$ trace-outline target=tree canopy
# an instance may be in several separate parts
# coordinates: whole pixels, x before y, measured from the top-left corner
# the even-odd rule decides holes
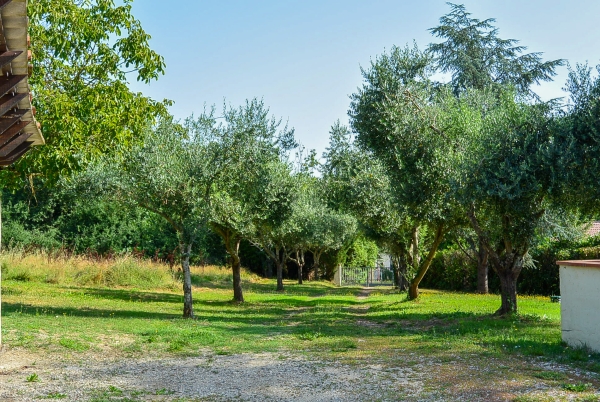
[[[150,48],[149,41],[150,37],[131,13],[131,0],[126,0],[117,6],[113,0],[95,0],[82,2],[77,0],[37,0],[28,2],[28,10],[33,57],[33,73],[29,82],[35,95],[33,103],[37,110],[37,119],[42,122],[46,146],[37,148],[14,167],[12,172],[4,172],[6,186],[19,175],[14,173],[29,175],[42,174],[51,185],[60,177],[82,169],[92,160],[104,154],[116,152],[141,142],[149,122],[166,113],[167,101],[159,102],[130,90],[127,84],[131,76],[142,82],[150,82],[166,72],[164,59]]]
[[[436,69],[443,73],[451,73],[451,85],[456,96],[469,88],[482,89],[497,85],[512,85],[520,92],[536,96],[531,90],[532,85],[551,80],[556,74],[555,68],[564,64],[564,60],[543,61],[541,52],[523,53],[528,49],[515,39],[503,39],[499,37],[497,28],[493,25],[495,18],[480,20],[472,17],[464,5],[448,3],[451,8],[450,12],[440,18],[440,25],[429,30],[433,36],[444,40],[443,42],[430,44],[427,50],[433,56]]]

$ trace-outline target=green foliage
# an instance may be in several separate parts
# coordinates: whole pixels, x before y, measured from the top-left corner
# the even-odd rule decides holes
[[[35,373],[30,374],[32,375],[27,376],[26,381],[31,383],[32,382],[39,382],[39,376]]]
[[[127,0],[118,5],[112,0],[95,0],[83,2],[74,0],[36,0],[28,3],[34,72],[29,81],[35,95],[33,103],[38,113],[37,117],[43,124],[43,133],[48,145],[38,147],[15,166],[16,171],[4,172],[3,177],[5,183],[18,178],[17,174],[43,174],[51,183],[83,168],[92,160],[105,153],[114,153],[140,142],[149,121],[166,113],[167,102],[158,102],[130,90],[127,85],[129,73],[135,73],[138,80],[148,82],[158,78],[165,70],[164,59],[149,48],[149,36],[131,13],[131,1]]]
[[[592,75],[592,69],[585,65],[577,65],[575,69],[570,69],[569,78],[565,88],[570,92],[570,102],[568,114],[562,121],[562,136],[560,145],[566,153],[562,158],[569,167],[567,179],[570,185],[569,190],[565,195],[571,201],[596,217],[600,209],[598,204],[599,196],[600,161],[598,157],[600,132],[600,65],[596,67],[597,73]]]
[[[281,122],[270,116],[268,108],[260,101],[254,99],[239,108],[227,107],[223,110],[224,122],[214,126],[214,154],[219,156],[217,167],[219,173],[218,180],[214,181],[215,190],[211,194],[211,204],[210,219],[211,225],[233,232],[243,237],[250,237],[257,227],[281,222],[290,211],[292,192],[286,179],[289,175],[289,167],[283,162],[287,152],[296,145],[293,137],[294,131],[286,126],[280,128]]]
[[[432,34],[446,41],[432,45],[424,53],[416,47],[392,48],[390,52],[377,57],[363,73],[364,84],[352,97],[349,114],[358,143],[380,161],[389,180],[389,186],[405,228],[389,248],[402,266],[406,260],[418,261],[415,236],[420,227],[427,227],[434,236],[430,237],[429,252],[423,261],[410,289],[410,297],[418,297],[417,287],[444,236],[452,226],[465,224],[466,213],[489,255],[493,268],[506,274],[501,278],[517,278],[525,256],[550,201],[563,198],[567,165],[572,153],[561,155],[559,143],[568,144],[568,140],[558,135],[561,131],[553,118],[555,111],[553,104],[530,103],[537,98],[529,88],[534,84],[551,79],[562,60],[543,62],[539,53],[522,54],[526,48],[518,45],[516,40],[501,40],[491,18],[483,21],[470,17],[464,6],[451,4],[451,12],[440,19],[440,26],[431,29]],[[450,83],[435,82],[432,77],[437,73],[451,73]],[[516,295],[513,290],[511,305],[516,310]],[[499,244],[507,248],[496,250]],[[410,244],[414,255],[408,252]]]
[[[35,197],[28,186],[11,193],[3,191],[3,231],[2,242],[4,248],[54,250],[64,249],[80,254],[108,256],[123,253],[135,253],[166,260],[172,255],[176,260],[179,256],[177,235],[170,224],[161,217],[140,207],[130,205],[126,206],[116,200],[100,195],[90,195],[88,191],[80,191],[80,181],[86,181],[85,175],[81,176],[76,175],[68,182],[61,180],[50,190],[43,181],[36,181]],[[223,247],[218,237],[206,230],[197,241],[197,251],[192,259],[193,263],[222,263],[224,259]]]
[[[580,239],[564,240],[556,240],[551,237],[536,241],[536,245],[530,249],[529,256],[531,263],[524,268],[517,286],[517,293],[522,294],[551,296],[560,294],[559,267],[556,262],[561,260],[594,259],[600,258],[600,237],[591,237]],[[460,291],[472,291],[476,289],[477,280],[476,263],[457,247],[454,245],[441,251],[436,256],[429,271],[422,284],[427,288]],[[499,292],[499,281],[497,276],[490,272],[489,283],[490,292]]]
[[[565,184],[557,181],[566,167],[556,164],[553,157],[558,151],[554,146],[555,133],[551,124],[550,106],[545,104],[532,105],[521,103],[512,91],[505,91],[502,96],[482,97],[474,93],[472,105],[479,109],[478,126],[478,134],[470,138],[471,142],[465,150],[461,166],[461,176],[454,184],[465,205],[473,204],[480,210],[492,244],[503,239],[513,244],[523,256],[531,245],[536,229],[540,224],[549,200],[555,190]]]
[[[427,276],[423,279],[422,286],[427,288],[462,291],[474,291],[477,287],[477,264],[466,256],[461,250],[454,248],[448,248],[438,252],[433,260]],[[492,285],[491,287],[492,291],[496,290]]]
[[[347,258],[344,265],[351,267],[375,267],[379,253],[379,249],[374,241],[370,240],[363,235],[358,235],[350,246],[347,252]]]
[[[457,130],[444,130],[450,125],[444,121],[443,106],[449,96],[446,92],[437,90],[429,79],[431,62],[427,54],[415,48],[403,48],[393,47],[390,53],[378,56],[367,70],[363,70],[364,85],[351,98],[350,113],[352,129],[358,134],[356,138],[359,144],[369,150],[382,162],[390,179],[391,190],[398,203],[404,207],[409,218],[419,222],[427,223],[446,220],[453,214],[451,199],[447,199],[450,178],[455,166],[456,140]]]
[[[543,62],[541,58],[541,53],[522,53],[528,48],[518,44],[519,40],[511,39],[501,39],[498,35],[498,29],[492,24],[496,20],[492,18],[481,20],[472,17],[464,5],[450,4],[451,11],[440,18],[440,25],[430,29],[431,34],[446,41],[430,44],[428,50],[435,58],[436,67],[441,73],[451,73],[451,84],[456,95],[473,88],[481,90],[497,85],[513,85],[523,94],[533,94],[530,90],[532,85],[551,80],[556,74],[555,68],[564,64],[564,60],[558,60]]]
[[[590,383],[566,383],[562,386],[564,390],[575,392],[585,392],[590,390],[593,389],[593,385]]]

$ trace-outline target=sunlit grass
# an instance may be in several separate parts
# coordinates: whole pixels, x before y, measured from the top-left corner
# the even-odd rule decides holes
[[[313,355],[352,362],[376,357],[384,360],[399,355],[428,357],[443,361],[460,357],[481,359],[515,356],[539,357],[600,372],[600,357],[585,350],[568,348],[561,343],[560,305],[544,297],[519,297],[519,315],[503,318],[492,316],[500,302],[498,295],[479,295],[423,290],[418,301],[407,301],[406,296],[389,289],[375,289],[368,298],[357,298],[361,291],[358,287],[338,288],[326,282],[311,282],[301,285],[285,280],[286,292],[275,292],[275,282],[244,273],[245,304],[233,303],[229,272],[220,268],[195,268],[194,296],[195,320],[181,319],[183,301],[178,281],[172,279],[177,286],[152,288],[138,284],[134,287],[82,286],[72,282],[50,283],[43,281],[8,279],[3,282],[3,339],[9,345],[43,353],[55,353],[71,356],[100,353],[104,356],[195,355],[209,351],[218,354],[253,352],[271,352]],[[166,266],[147,265],[152,269],[169,270]]]
[[[109,258],[94,259],[81,256],[42,251],[26,252],[16,249],[0,254],[0,259],[3,279],[21,282],[46,283],[67,286],[81,286],[162,290],[179,290],[181,286],[179,265],[171,267],[167,264],[139,258],[127,254]],[[231,273],[226,267],[212,266],[191,266],[194,285],[206,284],[210,286],[231,283]],[[259,277],[247,271],[243,271],[242,277],[249,282],[260,281]]]

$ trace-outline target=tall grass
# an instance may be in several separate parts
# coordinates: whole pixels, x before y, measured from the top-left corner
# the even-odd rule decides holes
[[[77,255],[59,254],[43,251],[33,251],[29,252],[14,249],[0,253],[0,259],[2,278],[6,280],[29,282],[47,283],[70,286],[151,289],[162,289],[175,290],[181,288],[181,276],[177,266],[171,270],[168,264],[157,262],[128,255],[123,255],[112,258],[100,259]],[[231,272],[226,267],[210,266],[198,267],[191,267],[194,285],[199,286],[208,283],[220,282],[224,283],[231,282]],[[242,277],[245,281],[254,282],[261,280],[255,275],[244,271]]]

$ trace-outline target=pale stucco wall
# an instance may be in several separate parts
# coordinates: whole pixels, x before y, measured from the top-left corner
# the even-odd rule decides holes
[[[560,272],[562,339],[568,344],[575,347],[586,346],[600,353],[600,269],[596,267],[587,267],[565,266],[560,265]]]

